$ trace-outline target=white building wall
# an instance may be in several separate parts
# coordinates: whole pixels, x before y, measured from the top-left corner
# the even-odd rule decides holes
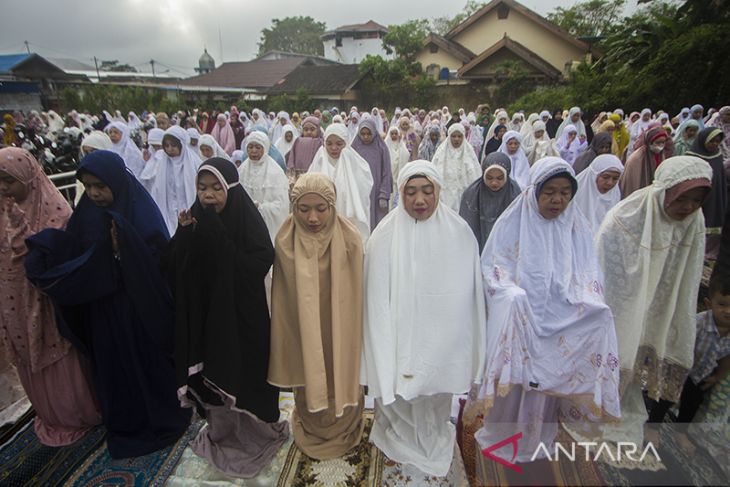
[[[384,58],[391,58],[392,56],[387,55],[382,46],[382,39],[378,38],[366,39],[355,39],[351,37],[346,37],[342,39],[342,46],[339,47],[335,46],[335,38],[330,39],[323,41],[324,47],[324,57],[345,64],[358,64],[368,55],[379,55]]]

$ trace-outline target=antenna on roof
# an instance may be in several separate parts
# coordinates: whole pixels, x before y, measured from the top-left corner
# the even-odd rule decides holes
[[[24,42],[24,43],[26,47],[26,49],[29,55],[30,53],[31,55],[31,52],[29,48],[29,43],[26,39]]]
[[[221,65],[223,62],[223,50],[222,37],[221,33],[220,24],[218,26],[219,39],[220,57]]]

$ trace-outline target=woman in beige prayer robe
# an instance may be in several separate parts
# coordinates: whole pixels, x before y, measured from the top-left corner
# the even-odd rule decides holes
[[[362,237],[353,224],[337,214],[334,182],[326,175],[319,173],[306,173],[298,179],[291,192],[292,213],[284,223],[276,237],[272,295],[271,349],[268,381],[275,386],[293,388],[295,401],[292,425],[295,444],[308,456],[318,459],[329,459],[339,457],[359,443],[363,429],[363,392],[359,383],[362,342],[362,316],[363,256]]]

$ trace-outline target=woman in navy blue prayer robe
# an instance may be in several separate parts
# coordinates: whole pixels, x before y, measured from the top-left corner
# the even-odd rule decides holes
[[[173,444],[185,432],[190,420],[190,410],[181,408],[177,399],[173,358],[174,310],[170,291],[161,274],[159,260],[169,238],[161,213],[148,193],[127,169],[118,154],[107,151],[95,151],[82,160],[77,176],[87,187],[65,230],[46,229],[27,240],[29,251],[26,261],[27,277],[52,298],[56,306],[61,333],[90,358],[104,424],[107,430],[107,445],[111,458],[124,458],[144,455]]]

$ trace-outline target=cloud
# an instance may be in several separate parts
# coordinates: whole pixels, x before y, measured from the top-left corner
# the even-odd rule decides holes
[[[426,0],[402,2],[388,0],[372,0],[368,2],[346,2],[338,0],[272,0],[268,1],[234,0],[66,0],[62,2],[50,2],[46,0],[23,0],[5,8],[0,19],[0,30],[3,34],[0,43],[0,53],[24,52],[23,41],[27,40],[34,52],[53,57],[68,57],[93,64],[93,57],[135,65],[139,70],[150,71],[149,59],[153,59],[175,72],[192,74],[205,45],[217,64],[221,63],[219,33],[222,40],[224,61],[247,60],[255,57],[262,28],[271,26],[271,19],[299,15],[308,15],[327,24],[328,28],[373,20],[385,25],[401,23],[411,19],[455,15],[460,9],[453,6],[461,1]],[[522,2],[543,15],[561,4],[560,0],[533,0]]]

